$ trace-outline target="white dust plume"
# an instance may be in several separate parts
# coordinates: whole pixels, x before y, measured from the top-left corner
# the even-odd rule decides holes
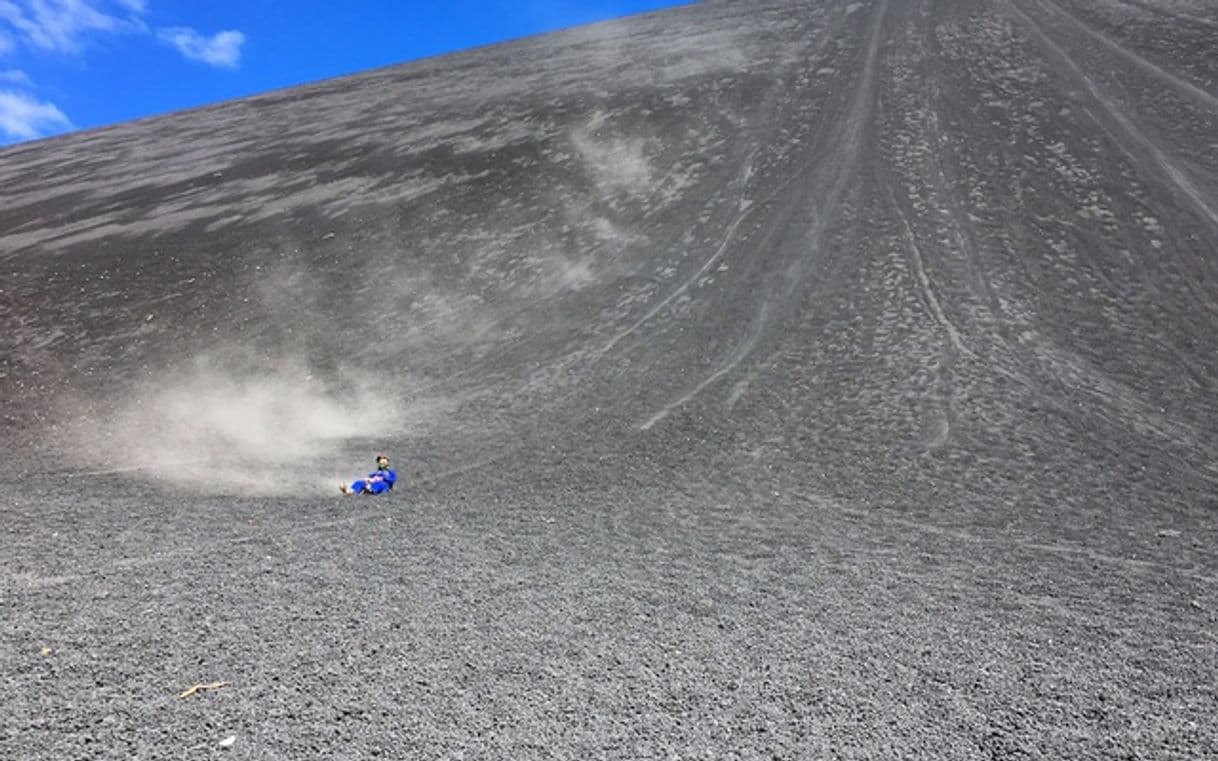
[[[341,451],[354,439],[371,441],[410,428],[415,430],[429,416],[425,404],[406,405],[386,393],[377,379],[349,374],[336,381],[322,382],[300,361],[278,359],[272,364],[204,355],[183,369],[167,371],[135,386],[128,396],[77,415],[64,444],[74,450],[75,460],[97,470],[136,471],[152,479],[199,492],[267,495],[316,493],[320,485],[318,472],[331,472]]]

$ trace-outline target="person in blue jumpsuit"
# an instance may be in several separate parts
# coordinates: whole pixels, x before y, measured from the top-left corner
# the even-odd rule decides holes
[[[345,483],[340,485],[341,492],[349,495],[362,493],[375,494],[381,494],[392,489],[396,481],[396,472],[389,467],[389,460],[386,455],[381,454],[376,457],[377,470],[371,473],[365,478],[356,480],[349,486]]]

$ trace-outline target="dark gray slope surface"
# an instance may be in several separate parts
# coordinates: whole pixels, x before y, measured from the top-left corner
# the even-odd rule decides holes
[[[1203,0],[870,1],[709,3],[0,151],[0,396],[5,454],[0,470],[0,758],[430,758],[1218,758],[1218,91],[1218,10]],[[358,473],[376,448],[392,451],[408,482],[388,499],[339,500],[331,473]],[[180,690],[214,680],[228,685],[180,700]]]

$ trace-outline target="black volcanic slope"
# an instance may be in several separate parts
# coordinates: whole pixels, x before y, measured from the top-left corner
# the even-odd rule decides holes
[[[1218,758],[1218,11],[1209,0],[887,0],[702,4],[0,151],[0,544],[0,758],[137,758]],[[336,484],[391,452],[404,480],[389,498],[340,498]],[[180,699],[192,684],[226,683]]]

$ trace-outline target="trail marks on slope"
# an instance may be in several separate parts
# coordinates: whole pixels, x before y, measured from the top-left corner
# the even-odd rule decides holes
[[[884,0],[873,14],[864,65],[844,119],[824,154],[832,158],[826,169],[831,175],[827,191],[815,205],[812,226],[804,238],[801,248],[814,253],[821,250],[825,234],[840,205],[850,181],[855,177],[870,119],[876,99],[879,54],[889,2]],[[675,410],[689,402],[733,370],[751,354],[770,319],[770,313],[791,299],[795,289],[805,275],[802,265],[806,256],[794,258],[783,275],[785,286],[775,305],[763,301],[748,335],[735,351],[689,391],[663,407],[638,426],[640,430],[649,430]],[[794,181],[806,177],[806,165],[790,175],[763,203],[751,208],[763,206],[782,192]],[[765,298],[776,298],[772,293]]]
[[[1218,113],[1218,97],[1139,55],[1102,32],[1094,28],[1052,0],[1043,0],[1040,5],[1047,8],[1081,32],[1151,76],[1204,104]]]
[[[655,317],[702,278],[723,257],[741,224],[762,205],[751,202],[747,197],[748,180],[752,171],[752,161],[750,157],[740,180],[741,190],[737,204],[738,214],[725,231],[723,240],[719,246],[692,275],[628,327],[618,333],[594,353],[594,359],[600,359],[617,345]]]
[[[1194,208],[1214,229],[1218,229],[1218,209],[1192,181],[1188,176],[1159,146],[1155,144],[1113,100],[1105,95],[1093,80],[1065,49],[1050,37],[1039,23],[1012,1],[1008,6],[1013,14],[1017,16],[1046,49],[1052,53],[1087,91],[1091,98],[1118,128],[1115,135],[1110,126],[1100,120],[1096,120],[1100,127],[1111,134],[1117,144],[1137,163],[1164,177],[1184,195]],[[1148,166],[1138,149],[1149,155],[1155,166]]]
[[[1165,8],[1153,2],[1148,2],[1144,0],[1118,0],[1118,2],[1173,19],[1187,22],[1210,28],[1218,31],[1218,22],[1177,10]]]

